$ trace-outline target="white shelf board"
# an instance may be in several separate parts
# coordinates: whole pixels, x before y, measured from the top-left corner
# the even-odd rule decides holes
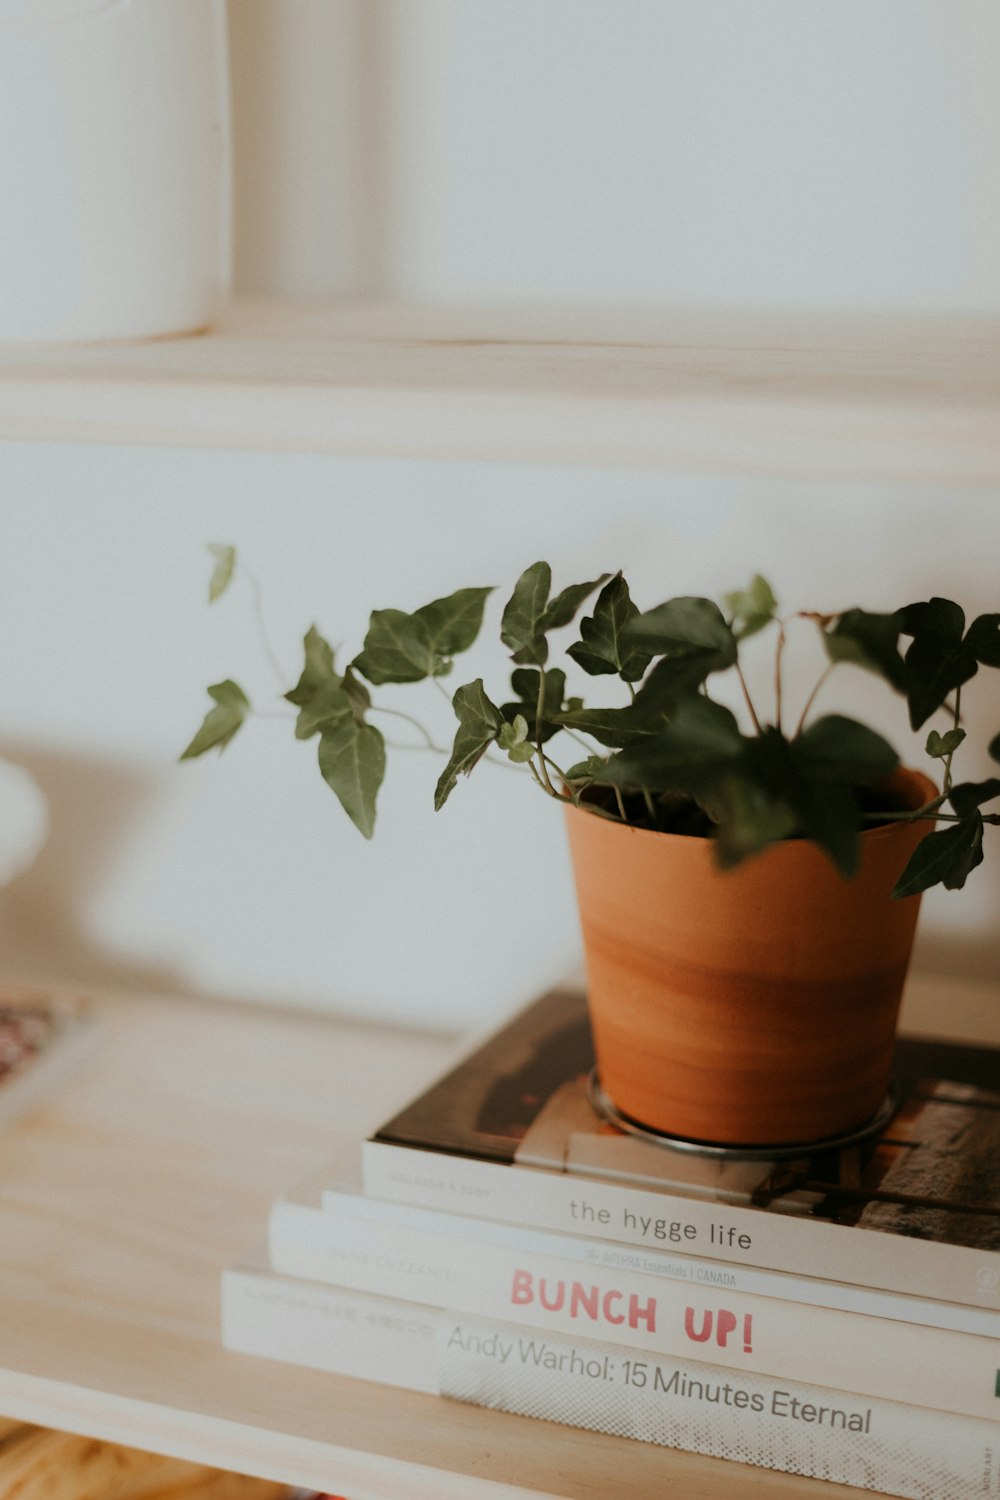
[[[212,333],[119,346],[0,346],[0,438],[447,459],[622,466],[779,478],[990,486],[1000,483],[1000,320],[609,311],[236,304]]]
[[[720,1500],[790,1496],[851,1500],[856,1491],[225,1352],[219,1341],[219,1274],[262,1238],[270,1199],[357,1141],[452,1059],[455,1046],[443,1038],[255,1008],[201,1004],[175,997],[108,998],[101,1007],[103,1041],[91,1063],[40,1112],[4,1132],[0,1164],[0,1414],[260,1476],[325,1489],[364,1500],[631,1500]],[[914,981],[903,1017],[910,1028],[1000,1042],[998,989]]]

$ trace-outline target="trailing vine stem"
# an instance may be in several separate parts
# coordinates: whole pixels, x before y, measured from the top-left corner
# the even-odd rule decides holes
[[[270,640],[263,613],[263,589],[257,576],[245,567],[241,569],[251,588],[252,605],[259,638],[263,652],[271,668],[283,694],[287,691],[287,683],[286,674]]]
[[[758,736],[762,734],[762,728],[753,704],[742,669],[738,660],[734,664],[736,674],[753,724],[755,731]]]
[[[440,754],[448,755],[448,750],[436,744],[428,730],[414,717],[400,710],[372,703],[370,707],[370,711],[393,716],[411,724],[422,736],[425,742],[424,747],[410,747],[414,748],[425,748],[433,750]]]
[[[536,707],[536,748],[543,780],[548,791],[554,796],[558,796],[549,776],[547,766],[547,758],[543,749],[543,716],[544,712],[546,680],[544,666],[539,664],[539,677]]]
[[[953,757],[967,736],[962,724],[962,685],[982,666],[1000,667],[1000,613],[979,615],[966,630],[960,606],[938,596],[893,612],[797,612],[817,625],[831,660],[818,672],[791,733],[791,702],[783,675],[792,616],[782,619],[774,593],[761,574],[722,600],[728,615],[711,599],[685,595],[640,613],[619,571],[551,594],[551,568],[542,560],[523,570],[504,609],[500,636],[514,663],[538,670],[533,696],[528,671],[511,675],[516,702],[499,707],[486,694],[481,677],[451,693],[440,679],[454,656],[476,640],[489,588],[460,589],[415,611],[373,610],[362,651],[340,676],[333,665],[339,653],[312,625],[304,638],[305,664],[292,690],[267,633],[260,583],[245,567],[260,644],[283,696],[299,706],[298,737],[329,736],[337,753],[320,757],[320,771],[365,838],[375,831],[375,799],[386,768],[382,745],[448,757],[435,789],[435,806],[441,808],[460,778],[482,759],[516,770],[524,763],[545,795],[618,823],[661,829],[672,823],[655,788],[699,786],[701,806],[719,809],[718,834],[736,833],[726,860],[747,858],[781,837],[790,817],[805,827],[822,825],[812,837],[845,876],[852,875],[857,827],[880,823],[941,822],[955,835],[919,844],[892,894],[902,897],[939,883],[958,890],[979,858],[983,824],[1000,826],[1000,811],[983,812],[981,804],[995,798],[999,778],[958,784]],[[829,798],[830,827],[811,813],[829,787],[876,786],[900,761],[895,749],[877,730],[835,711],[811,725],[816,698],[840,660],[866,666],[908,699],[911,728],[918,729],[940,711],[947,728],[929,733],[924,749],[937,762],[943,791],[917,809],[861,812],[854,797]],[[611,704],[607,717],[584,708],[582,697],[565,698],[565,675],[546,671],[549,629],[569,624],[584,599],[602,584],[601,592],[568,655],[592,678],[615,672],[642,715]],[[181,759],[224,748],[248,717],[295,719],[284,706],[255,710],[239,684],[228,678],[207,688],[213,703]],[[372,701],[367,685],[351,677],[353,670],[372,683],[432,681],[460,722],[450,753],[418,717]],[[770,723],[757,712],[740,658],[742,642],[769,624],[774,626]],[[728,666],[739,682],[745,731],[725,703],[712,699],[707,678]],[[587,753],[572,782],[545,747],[558,729]],[[209,585],[209,603],[219,599],[234,575],[236,549],[212,543],[215,565]],[[411,727],[412,740],[397,745],[370,728],[367,712],[396,717]],[[656,656],[700,657],[692,674],[647,669]],[[733,776],[748,795],[724,796]],[[999,733],[985,747],[1000,764]],[[900,636],[914,641],[902,657]],[[664,735],[662,764],[655,741]]]
[[[802,733],[808,716],[820,691],[833,671],[836,663],[831,661],[824,669],[809,695],[804,706],[796,727],[794,738],[798,738]]]
[[[954,748],[943,758],[944,774],[944,789],[946,794],[951,792],[952,784],[951,768]],[[956,688],[953,712],[953,728],[958,731],[960,724],[961,684]]]
[[[782,657],[786,640],[784,622],[778,619],[778,637],[775,650],[774,688],[775,700],[775,726],[780,734],[782,726],[782,677],[781,673]]]
[[[874,821],[880,824],[892,821],[924,821],[958,823],[965,822],[963,818],[956,814],[938,813],[927,813],[920,810],[909,812],[883,813],[861,813],[863,821]],[[989,825],[1000,825],[1000,814],[981,814],[982,822]]]
[[[947,799],[948,793],[943,791],[941,794],[925,803],[918,808],[904,811],[870,812],[861,812],[861,818],[866,821],[914,821],[938,816],[937,811]],[[940,814],[945,817],[950,815]]]

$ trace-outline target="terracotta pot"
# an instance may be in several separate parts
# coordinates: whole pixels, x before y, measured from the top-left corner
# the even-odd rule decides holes
[[[803,840],[784,840],[729,873],[715,869],[710,840],[633,828],[569,807],[567,822],[583,931],[591,1022],[603,1087],[619,1111],[655,1130],[706,1142],[749,1145],[815,1141],[860,1127],[878,1110],[887,1089],[898,1009],[918,915],[919,897],[891,901],[890,891],[928,824],[890,823],[862,833],[860,870],[851,881],[842,877],[819,848]],[[937,794],[931,782],[917,772],[900,771],[890,785],[904,806],[916,807]]]

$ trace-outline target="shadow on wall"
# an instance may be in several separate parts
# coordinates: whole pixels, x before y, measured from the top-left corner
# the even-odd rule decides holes
[[[49,805],[51,831],[33,866],[0,893],[0,950],[4,970],[11,978],[179,992],[186,989],[179,975],[168,966],[136,966],[103,949],[88,932],[87,915],[99,901],[114,868],[116,857],[157,790],[156,777],[127,764],[8,742],[0,750],[5,757],[29,771],[40,787]]]
[[[919,929],[914,955],[914,967],[925,973],[941,976],[945,980],[949,978],[996,982],[1000,976],[1000,930],[989,934],[983,931],[973,934],[961,934],[939,930],[929,931],[926,927]]]
[[[59,752],[26,744],[8,742],[0,746],[0,755],[31,772],[47,800],[50,816],[50,835],[32,867],[0,891],[0,974],[13,981],[75,984],[194,996],[199,993],[181,967],[160,961],[140,964],[113,951],[94,937],[92,916],[112,880],[118,860],[162,788],[156,774],[131,763]],[[983,922],[977,931],[955,931],[927,921],[927,911],[918,932],[915,966],[925,973],[982,981],[1000,975],[1000,931]],[[246,1000],[261,1003],[260,997],[245,995]],[[990,872],[975,872],[982,881]]]

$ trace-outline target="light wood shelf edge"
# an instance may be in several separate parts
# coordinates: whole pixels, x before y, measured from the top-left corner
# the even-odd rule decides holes
[[[327,1486],[359,1500],[600,1500],[626,1490],[631,1500],[732,1500],[753,1495],[848,1500],[854,1491],[231,1354],[221,1350],[218,1333],[218,1275],[262,1237],[268,1204],[277,1193],[355,1141],[454,1056],[454,1040],[308,1016],[164,998],[105,998],[100,1007],[105,1033],[100,1054],[50,1106],[5,1133],[0,1177],[0,1413],[292,1483]],[[949,1029],[975,1028],[1000,1041],[1000,998],[992,986],[960,986],[948,992]],[[921,980],[915,1014],[933,1018],[932,980]]]
[[[344,306],[311,308],[236,303],[212,334],[122,346],[0,347],[0,437],[13,440],[85,442],[453,460],[609,466],[793,479],[978,486],[1000,484],[1000,323],[963,320],[611,311]]]

